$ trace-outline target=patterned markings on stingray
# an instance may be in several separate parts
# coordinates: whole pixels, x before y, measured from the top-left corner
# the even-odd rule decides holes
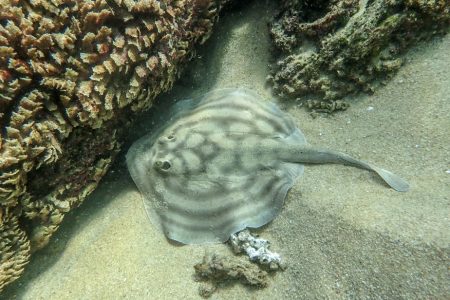
[[[397,191],[407,191],[409,187],[404,180],[392,173],[363,161],[357,160],[341,152],[316,148],[306,143],[306,140],[289,115],[283,112],[272,103],[265,102],[254,92],[244,89],[223,89],[207,93],[194,102],[187,100],[189,109],[180,112],[157,134],[153,133],[143,137],[132,145],[127,154],[127,164],[132,177],[143,196],[145,208],[152,222],[165,233],[168,238],[187,244],[227,241],[230,235],[247,227],[259,227],[269,222],[279,213],[287,192],[303,172],[303,163],[337,163],[357,167],[375,172],[390,186]]]

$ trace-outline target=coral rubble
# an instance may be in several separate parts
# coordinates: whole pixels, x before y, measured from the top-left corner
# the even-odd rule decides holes
[[[80,204],[95,187],[106,171],[120,146],[121,127],[129,122],[126,117],[131,112],[138,112],[150,107],[154,98],[171,87],[180,72],[180,66],[192,56],[194,45],[203,42],[209,35],[224,0],[180,0],[176,1],[136,0],[38,0],[32,1],[0,0],[0,255],[0,290],[20,275],[28,260],[30,252],[43,247],[62,221],[66,213]]]
[[[229,242],[233,251],[235,254],[244,253],[247,255],[252,262],[255,262],[260,265],[264,265],[268,266],[270,270],[276,270],[285,268],[285,266],[281,259],[281,256],[277,253],[269,250],[270,245],[269,241],[254,235],[247,229],[239,232],[231,235]]]
[[[349,94],[359,91],[372,92],[375,80],[386,78],[402,65],[400,54],[417,41],[439,33],[447,33],[450,23],[450,6],[448,0],[376,0],[372,1],[344,0],[296,1],[281,1],[282,9],[271,26],[271,33],[275,45],[280,51],[280,59],[275,66],[272,75],[268,77],[273,83],[274,89],[280,96],[297,99],[305,95],[316,98],[307,104],[312,108],[329,111],[345,109],[347,105],[325,105],[324,101],[331,103]]]
[[[218,286],[224,283],[236,281],[239,281],[247,285],[258,287],[266,287],[268,284],[268,273],[258,267],[258,265],[232,257],[216,255],[205,255],[202,262],[195,265],[194,267],[196,275],[199,281],[203,281],[205,283],[200,286],[199,292],[201,296],[206,298],[212,295],[217,290]]]
[[[269,250],[270,242],[253,234],[247,229],[231,235],[228,243],[235,255],[246,254],[240,257],[219,255],[215,254],[211,255],[205,255],[202,262],[194,265],[195,272],[197,280],[202,282],[199,288],[199,293],[202,297],[207,298],[211,296],[218,288],[237,282],[257,288],[263,288],[268,286],[268,272],[273,273],[277,271],[284,271],[287,265],[283,262],[279,254]]]

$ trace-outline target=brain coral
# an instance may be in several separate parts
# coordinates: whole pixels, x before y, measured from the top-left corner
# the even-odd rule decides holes
[[[150,107],[154,98],[160,93],[169,89],[179,73],[181,64],[192,56],[194,44],[203,42],[210,33],[224,0],[180,0],[176,1],[136,0],[0,0],[0,255],[0,290],[20,275],[29,258],[30,252],[45,245],[68,211],[77,206],[96,186],[110,164],[120,145],[120,128],[129,121],[124,116]]]
[[[320,100],[308,101],[308,107],[329,111],[347,108],[338,100],[347,95],[361,90],[371,92],[375,79],[386,77],[402,65],[400,54],[415,42],[438,33],[447,33],[450,22],[450,6],[448,0],[378,0],[370,1],[348,0],[323,0],[319,1],[305,0],[296,0],[292,1],[281,1],[282,9],[270,28],[275,46],[280,50],[280,59],[274,69],[271,79],[278,94],[287,98],[298,98],[304,95],[312,95]]]

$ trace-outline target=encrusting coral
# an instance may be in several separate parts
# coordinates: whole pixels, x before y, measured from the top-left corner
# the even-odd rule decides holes
[[[389,76],[403,64],[400,54],[415,42],[439,33],[447,33],[450,23],[450,6],[448,0],[376,0],[372,1],[344,0],[296,1],[281,1],[282,9],[271,26],[271,33],[275,45],[280,51],[280,59],[275,66],[272,75],[268,77],[273,83],[275,92],[283,97],[297,99],[305,95],[315,98],[307,103],[309,108],[327,112],[346,109],[348,105],[333,105],[334,102],[349,94],[360,91],[372,92],[375,80]]]
[[[149,108],[157,95],[169,89],[180,72],[180,66],[192,56],[194,45],[203,42],[209,35],[224,0],[180,0],[176,1],[136,0],[36,0],[32,1],[0,0],[0,259],[0,289],[20,276],[31,252],[43,247],[57,228],[68,211],[79,205],[96,186],[108,168],[120,145],[121,126],[129,121],[124,116]]]

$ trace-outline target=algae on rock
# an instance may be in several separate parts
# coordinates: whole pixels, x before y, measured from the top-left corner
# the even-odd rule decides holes
[[[450,6],[447,0],[387,0],[361,1],[357,0],[297,1],[282,1],[282,9],[271,26],[271,33],[275,46],[280,50],[280,59],[274,67],[273,73],[269,78],[273,83],[275,92],[283,97],[297,99],[305,95],[313,96],[314,101],[308,103],[308,107],[331,111],[335,109],[345,109],[346,106],[336,105],[327,106],[324,102],[332,103],[348,95],[360,91],[372,93],[376,79],[383,79],[393,74],[403,63],[400,55],[413,44],[419,40],[425,39],[433,35],[447,33],[450,23]]]

